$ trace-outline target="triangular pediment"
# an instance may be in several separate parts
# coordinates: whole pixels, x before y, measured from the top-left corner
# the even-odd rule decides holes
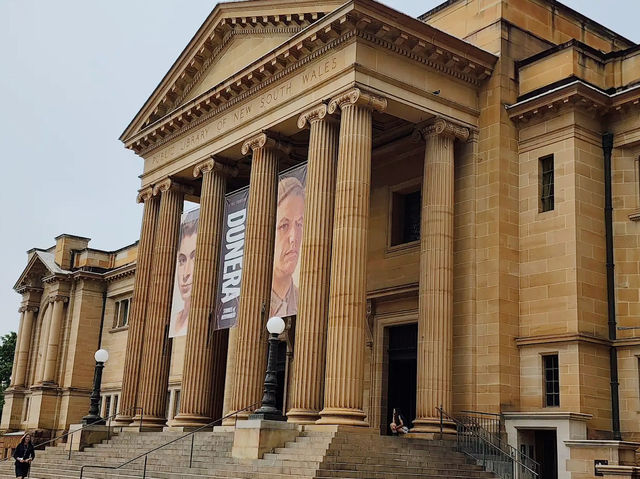
[[[55,263],[54,254],[47,251],[35,250],[31,253],[27,265],[21,274],[14,286],[15,290],[25,287],[39,287],[42,282],[42,278],[56,274],[64,274],[69,272],[62,269]]]
[[[210,90],[280,45],[342,4],[343,0],[250,0],[248,1],[222,3],[217,5],[122,135],[121,140],[126,140],[178,108]]]

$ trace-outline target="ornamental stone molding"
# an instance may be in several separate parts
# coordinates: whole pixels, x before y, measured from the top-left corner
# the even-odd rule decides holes
[[[238,173],[238,169],[232,166],[225,164],[213,157],[200,163],[194,167],[193,174],[194,178],[198,178],[208,172],[215,171],[223,176],[228,177],[235,177]]]
[[[243,155],[247,155],[251,151],[263,148],[271,148],[279,151],[284,154],[288,154],[291,150],[291,146],[284,142],[275,139],[266,133],[263,132],[250,138],[243,143],[241,151]]]
[[[375,111],[381,112],[385,110],[387,106],[387,100],[383,98],[364,91],[359,88],[353,88],[338,95],[331,100],[328,107],[328,114],[335,114],[339,108],[341,110],[344,106],[351,105],[360,106]]]
[[[18,310],[19,313],[21,313],[29,311],[36,313],[39,311],[39,306],[33,305],[23,305],[25,306],[21,306]]]
[[[152,185],[148,187],[141,190],[140,190],[136,200],[137,203],[143,203],[145,202],[154,196],[153,189]]]
[[[47,302],[49,303],[60,302],[66,303],[70,300],[68,296],[58,295],[54,295],[47,298]]]
[[[187,194],[193,193],[192,188],[182,184],[176,182],[170,178],[166,178],[153,186],[153,195],[156,196],[161,193],[171,190]]]
[[[312,122],[319,121],[326,119],[332,121],[334,120],[331,116],[327,117],[328,109],[326,104],[323,103],[318,105],[311,108],[300,115],[297,122],[298,128],[303,129],[310,126]]]
[[[412,135],[412,140],[415,142],[419,142],[433,136],[440,136],[440,135],[464,142],[471,141],[472,137],[477,139],[477,134],[466,127],[457,124],[441,117],[437,117],[432,121],[425,125],[419,126],[414,131]]]

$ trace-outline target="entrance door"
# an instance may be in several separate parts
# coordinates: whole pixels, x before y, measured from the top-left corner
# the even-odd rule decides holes
[[[392,418],[393,408],[400,408],[409,428],[413,426],[412,422],[416,415],[417,367],[417,349],[418,327],[416,323],[389,328],[388,370],[387,413],[387,434],[392,434],[389,428]]]
[[[535,438],[535,459],[540,465],[540,472],[539,479],[557,479],[557,439],[555,430],[535,430],[534,436]]]

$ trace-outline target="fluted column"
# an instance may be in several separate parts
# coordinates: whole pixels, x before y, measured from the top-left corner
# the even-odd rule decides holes
[[[442,406],[445,411],[451,413],[452,395],[453,288],[454,178],[454,140],[458,138],[466,141],[470,131],[439,118],[421,131],[426,143],[422,195],[420,256],[417,385],[417,417],[414,422],[413,432],[440,432],[439,414],[436,408]],[[445,424],[446,429],[453,431],[451,424]]]
[[[337,167],[339,123],[327,115],[327,106],[322,104],[302,114],[297,122],[300,129],[310,125],[308,164],[305,199],[305,221],[301,247],[300,292],[296,325],[294,366],[291,407],[287,414],[289,422],[302,423],[314,423],[319,417],[319,412],[322,408],[327,323],[329,304],[329,292],[336,171]]]
[[[198,427],[211,422],[214,406],[212,397],[219,394],[224,384],[213,384],[214,368],[224,362],[226,331],[212,331],[211,324],[213,302],[215,294],[221,236],[223,228],[224,197],[226,189],[226,175],[236,174],[236,170],[210,158],[194,168],[194,177],[202,176],[199,223],[196,241],[196,255],[194,266],[191,307],[188,326],[182,380],[182,388],[179,414],[174,419],[171,425],[177,427]]]
[[[246,224],[245,241],[236,344],[235,384],[231,411],[240,410],[261,400],[266,364],[266,354],[267,344],[265,327],[270,301],[276,212],[278,159],[280,153],[277,142],[262,133],[245,142],[242,148],[242,154],[253,152],[250,177],[249,201]],[[246,417],[249,413],[244,413],[240,417]]]
[[[64,305],[68,300],[68,298],[60,295],[53,297],[53,309],[47,345],[47,351],[43,377],[43,382],[54,383],[55,379],[56,368],[58,360],[58,355],[61,329],[63,319]]]
[[[226,416],[234,412],[233,407],[233,401],[235,385],[235,372],[237,336],[237,325],[228,330],[228,343],[225,373],[225,386],[222,416]],[[235,418],[229,417],[222,422],[222,425],[228,426],[235,424]]]
[[[35,314],[38,310],[37,306],[26,305],[20,308],[21,314],[21,319],[19,337],[19,341],[15,357],[15,367],[12,376],[12,386],[24,387],[25,385],[27,363],[29,358],[31,339]]]
[[[117,417],[115,423],[121,425],[126,425],[130,423],[135,413],[132,408],[138,405],[138,387],[144,336],[145,324],[151,274],[153,249],[157,219],[160,203],[160,198],[153,195],[153,187],[148,187],[140,192],[136,201],[144,203],[143,216],[136,265],[133,299],[130,312],[126,352],[123,376],[122,391],[120,397],[120,413]]]
[[[365,344],[367,238],[369,214],[372,138],[372,110],[383,111],[386,107],[386,100],[366,93],[358,89],[352,89],[332,100],[329,105],[329,114],[341,109],[341,118],[335,199],[335,213],[332,246],[331,273],[324,400],[324,408],[320,413],[318,424],[328,424],[366,426],[363,404],[364,352]]]
[[[48,340],[51,322],[53,307],[51,300],[47,297],[47,304],[45,312],[42,318],[42,323],[40,327],[40,333],[37,346],[36,357],[40,356],[37,362],[36,377],[35,383],[42,383],[43,381],[46,360],[48,347]]]
[[[144,409],[143,427],[160,428],[166,424],[166,398],[171,351],[171,345],[168,335],[168,330],[181,216],[184,200],[185,188],[169,179],[165,179],[154,187],[154,195],[161,195],[154,245],[149,297],[145,324],[138,396],[138,404]],[[132,424],[135,426],[139,425],[139,416],[137,413]]]

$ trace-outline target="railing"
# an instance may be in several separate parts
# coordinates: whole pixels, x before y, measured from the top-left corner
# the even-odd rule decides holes
[[[134,414],[139,411],[140,413],[140,418],[139,431],[141,430],[144,416],[143,408],[134,406],[123,411],[120,411],[106,418],[100,418],[82,426],[83,427],[71,431],[71,430],[56,437],[34,445],[34,449],[39,449],[69,436],[70,438],[68,444],[69,451],[67,459],[70,460],[72,455],[73,435],[74,434],[83,430],[91,426],[102,425],[103,421],[107,424],[107,439],[110,440],[112,427],[111,422],[115,417],[124,413],[133,412]],[[0,462],[3,462],[13,458],[9,456],[0,460]]]
[[[472,423],[468,424],[447,414],[442,408],[436,408],[440,416],[440,431],[442,436],[445,421],[456,426],[456,446],[458,451],[467,454],[483,466],[487,470],[492,472],[504,479],[539,479],[539,463],[499,439],[499,436],[493,436],[488,430],[484,429],[478,424]]]
[[[167,446],[177,442],[190,436],[191,440],[189,467],[190,469],[192,467],[193,459],[194,437],[195,433],[212,427],[226,419],[235,416],[237,421],[237,414],[254,409],[261,402],[256,402],[256,403],[231,413],[223,417],[202,426],[190,432],[152,449],[129,460],[117,466],[83,465],[80,470],[80,474],[79,479],[83,479],[84,470],[87,468],[91,468],[112,470],[116,470],[133,463],[138,460],[143,458],[143,472],[142,479],[146,479],[147,461],[149,455]]]
[[[502,414],[463,410],[455,417],[465,424],[474,425],[487,431],[492,436],[501,441],[502,441],[504,430],[504,418]]]

